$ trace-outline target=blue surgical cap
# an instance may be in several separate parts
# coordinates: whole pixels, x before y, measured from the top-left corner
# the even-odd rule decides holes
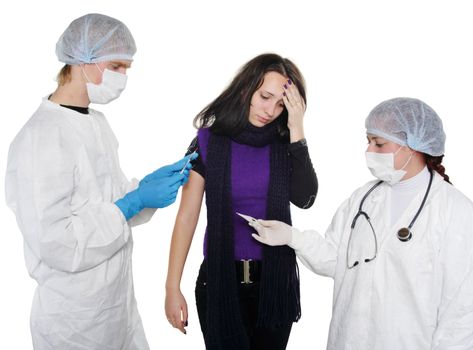
[[[56,45],[56,54],[59,60],[67,64],[74,65],[85,63],[87,64],[105,61],[116,60],[132,60],[136,50],[135,42],[128,28],[120,21],[104,15],[98,14],[88,14],[74,20],[60,37]]]
[[[372,134],[386,139],[400,145],[407,146],[414,150],[433,156],[440,156],[444,154],[445,140],[446,137],[443,128],[442,121],[432,108],[420,100],[411,98],[395,98],[383,102],[376,106],[370,113],[366,119],[365,124],[368,134]]]

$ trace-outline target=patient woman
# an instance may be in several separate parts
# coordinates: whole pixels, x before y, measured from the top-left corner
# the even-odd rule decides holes
[[[237,212],[259,218],[274,219],[291,224],[290,202],[303,209],[311,207],[317,194],[317,179],[310,158],[304,133],[303,121],[306,108],[306,95],[303,77],[293,62],[276,54],[261,54],[244,65],[227,88],[195,117],[194,124],[199,130],[188,152],[197,150],[201,156],[195,163],[187,184],[184,188],[172,238],[166,287],[166,315],[171,325],[185,333],[188,317],[186,301],[180,289],[180,283],[186,259],[199,217],[203,196],[205,191],[207,210],[207,225],[204,243],[204,259],[197,279],[195,292],[199,319],[207,349],[285,349],[293,323],[299,319],[301,314],[298,267],[293,249],[286,247],[272,247],[263,245],[252,238],[252,230]]]

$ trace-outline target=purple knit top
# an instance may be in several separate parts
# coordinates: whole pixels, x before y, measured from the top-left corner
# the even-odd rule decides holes
[[[270,152],[270,146],[256,147],[238,143],[231,141],[231,154],[232,158],[231,167],[231,181],[232,191],[231,195],[233,211],[252,216],[256,218],[266,219],[266,206],[269,182]],[[248,224],[247,221],[235,214],[233,217],[235,257],[235,260],[246,259],[250,259],[261,260],[263,246],[250,235],[255,232]],[[209,128],[201,128],[198,132],[199,153],[204,164],[206,164],[207,148],[210,132]],[[204,240],[204,256],[207,257],[207,229]]]

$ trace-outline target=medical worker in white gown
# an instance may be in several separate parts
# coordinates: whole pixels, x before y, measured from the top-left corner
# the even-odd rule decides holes
[[[31,311],[31,330],[34,348],[70,350],[75,349],[120,350],[148,349],[133,290],[132,269],[132,236],[130,227],[148,221],[157,208],[162,208],[174,203],[179,188],[187,179],[190,166],[187,158],[153,172],[142,180],[129,182],[120,169],[117,151],[118,143],[103,114],[88,107],[90,103],[105,104],[118,97],[126,84],[126,69],[130,67],[136,48],[132,35],[122,22],[104,15],[90,14],[73,21],[58,41],[56,51],[59,60],[66,64],[58,76],[58,88],[54,93],[44,98],[40,106],[15,138],[10,147],[6,178],[6,202],[16,215],[17,221],[24,238],[24,253],[29,274],[38,282]]]
[[[253,226],[258,233],[253,235],[257,240],[270,245],[288,245],[294,249],[301,262],[313,272],[334,278],[333,308],[327,349],[333,350],[473,350],[473,203],[450,183],[441,162],[444,154],[445,136],[441,120],[432,108],[421,101],[409,98],[397,98],[386,101],[375,107],[366,120],[368,146],[366,154],[367,166],[378,180],[372,181],[355,191],[338,209],[324,237],[315,231],[300,231],[278,221],[260,221]]]

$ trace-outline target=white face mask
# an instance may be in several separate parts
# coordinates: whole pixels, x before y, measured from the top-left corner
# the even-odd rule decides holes
[[[367,166],[371,172],[375,177],[388,183],[391,185],[393,185],[397,183],[403,178],[406,173],[404,169],[410,161],[412,157],[414,152],[412,152],[408,160],[401,169],[394,169],[394,160],[395,156],[399,151],[402,147],[394,153],[387,153],[365,152]]]
[[[84,74],[88,82],[86,84],[88,96],[91,103],[106,104],[114,100],[120,96],[121,92],[125,89],[127,80],[127,76],[124,74],[106,69],[103,72],[102,78],[102,82],[98,84],[91,83],[85,72],[81,64],[81,66]],[[102,72],[97,64],[96,65],[97,69]]]

